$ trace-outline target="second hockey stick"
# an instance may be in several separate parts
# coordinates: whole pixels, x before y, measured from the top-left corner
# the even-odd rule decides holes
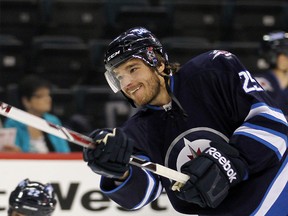
[[[70,142],[88,148],[95,148],[96,146],[91,138],[66,128],[62,126],[53,124],[39,117],[24,111],[5,103],[0,101],[0,114],[6,117],[11,118],[22,123],[38,129],[45,132],[56,136],[69,141]],[[166,167],[159,164],[147,161],[142,159],[135,156],[131,156],[130,160],[130,164],[144,169],[152,172],[156,174],[176,181],[183,184],[189,179],[189,176],[180,172],[174,170]]]

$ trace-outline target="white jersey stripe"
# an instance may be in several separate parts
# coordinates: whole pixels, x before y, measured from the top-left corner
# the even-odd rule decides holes
[[[256,216],[261,216],[266,215],[266,214],[277,199],[280,195],[282,191],[283,192],[286,193],[283,190],[287,184],[288,180],[288,167],[287,160],[286,158],[286,163],[284,161],[285,166],[283,170],[280,170],[281,173],[278,175],[276,179],[271,186],[260,206],[253,215]]]
[[[257,103],[252,106],[250,111],[247,116],[245,120],[246,121],[253,117],[257,115],[264,114],[271,116],[279,120],[287,125],[287,121],[281,110],[276,109],[268,106],[264,103]]]
[[[254,129],[246,126],[240,126],[234,133],[235,135],[240,134],[242,134],[251,138],[254,139],[270,148],[274,151],[275,151],[279,159],[281,159],[286,149],[287,141],[285,140],[281,137],[266,131]]]
[[[153,201],[157,199],[161,194],[163,190],[163,187],[161,181],[159,181],[159,184],[157,192],[154,199],[153,200]]]
[[[272,129],[257,125],[249,123],[245,122],[247,123],[245,123],[241,126],[245,126],[249,128],[258,130],[263,131],[265,131],[274,135],[274,136],[278,136],[285,140],[286,144],[287,142],[287,135],[279,132]]]
[[[136,206],[133,208],[134,210],[139,209],[146,205],[154,190],[156,184],[154,179],[153,176],[150,175],[148,171],[144,170],[143,171],[145,172],[148,179],[148,185],[145,195],[144,199]]]

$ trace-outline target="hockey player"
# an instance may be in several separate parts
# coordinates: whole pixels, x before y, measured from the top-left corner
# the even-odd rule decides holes
[[[260,51],[261,55],[268,64],[270,69],[261,74],[257,74],[255,78],[259,83],[277,103],[279,107],[283,112],[287,119],[288,117],[288,95],[286,90],[288,86],[288,32],[280,31],[275,31],[263,36],[263,40],[261,43],[261,49]]]
[[[54,211],[57,202],[55,198],[53,187],[49,184],[44,185],[39,182],[33,181],[28,180],[30,179],[25,179],[19,183],[15,190],[11,192],[9,199],[9,203],[8,216],[51,216]]]
[[[178,65],[169,63],[167,55],[158,39],[148,29],[137,27],[128,30],[119,36],[110,43],[105,56],[106,78],[114,92],[120,91],[132,105],[139,107],[139,111],[119,128],[95,130],[90,136],[98,143],[96,149],[84,149],[83,156],[89,167],[96,173],[102,175],[100,189],[110,198],[125,208],[133,210],[141,208],[157,198],[164,187],[172,205],[177,211],[187,214],[234,216],[259,215],[269,215],[288,216],[288,192],[287,180],[288,176],[287,157],[287,122],[281,110],[277,109],[272,101],[237,58],[236,56],[226,51],[214,50],[201,54],[185,64],[178,70]],[[129,166],[129,159],[132,154],[190,175],[190,179],[183,185],[134,166]]]

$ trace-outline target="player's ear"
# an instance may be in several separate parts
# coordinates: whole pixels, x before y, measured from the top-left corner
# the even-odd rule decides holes
[[[159,73],[162,74],[166,74],[164,72],[165,68],[165,64],[162,62],[160,62],[160,63],[157,67]]]

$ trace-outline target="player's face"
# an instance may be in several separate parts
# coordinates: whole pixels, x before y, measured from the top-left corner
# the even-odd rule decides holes
[[[155,105],[163,105],[169,102],[164,100],[167,100],[167,93],[163,77],[159,75],[156,71],[153,70],[143,62],[144,61],[136,58],[128,61],[124,63],[115,69],[116,76],[120,83],[121,89],[125,94],[127,96],[133,100],[136,105],[140,106],[148,104]],[[165,66],[160,66],[158,69],[159,73],[163,72]]]
[[[36,115],[40,115],[40,117],[43,113],[51,111],[52,101],[50,94],[50,89],[46,88],[41,88],[35,91],[35,92],[30,99],[25,98],[23,101],[24,104],[27,111]]]

